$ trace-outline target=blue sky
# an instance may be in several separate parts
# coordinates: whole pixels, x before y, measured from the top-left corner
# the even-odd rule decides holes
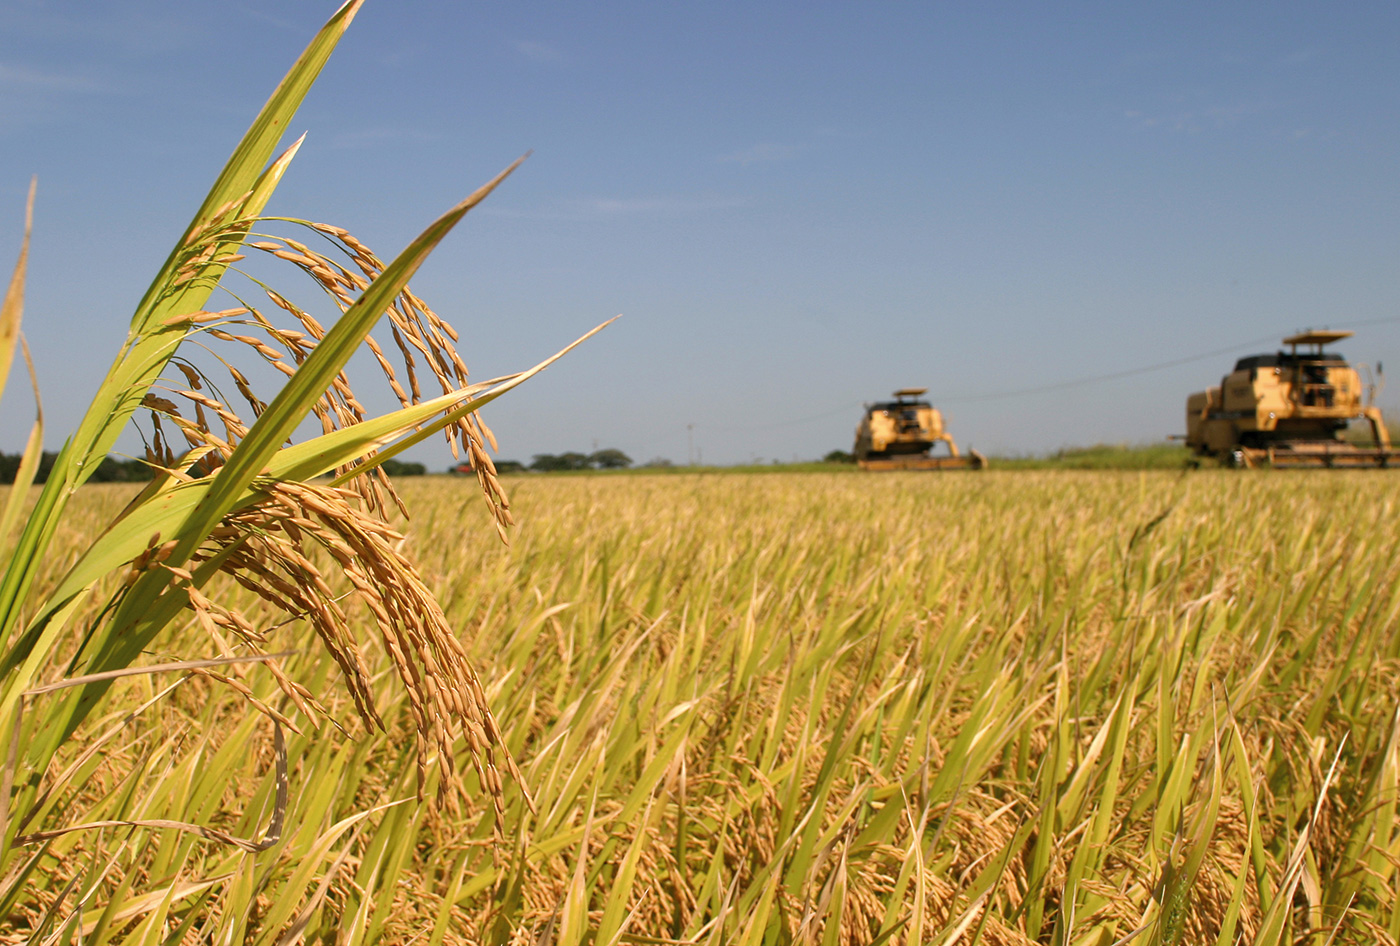
[[[849,446],[862,404],[903,386],[927,386],[959,442],[990,452],[1039,452],[1077,443],[1153,441],[1182,429],[1185,395],[1216,381],[1232,361],[1301,326],[1359,327],[1342,351],[1357,361],[1400,363],[1400,4],[477,3],[368,0],[292,126],[310,134],[269,211],[341,224],[389,257],[441,212],[528,149],[533,157],[448,238],[413,287],[462,331],[464,359],[480,379],[527,366],[613,314],[624,319],[486,412],[507,458],[614,445],[635,458],[686,460],[688,423],[705,462],[808,458]],[[40,175],[25,327],[39,370],[52,448],[71,427],[120,343],[134,305],[262,101],[335,4],[318,2],[0,2],[0,267],[13,264],[29,175]],[[0,450],[18,450],[33,413],[23,376],[13,376],[0,411]],[[1122,379],[1012,396],[1002,395],[1231,348],[1232,352]],[[414,457],[441,469],[447,450],[420,446]],[[1400,408],[1399,385],[1380,404]]]

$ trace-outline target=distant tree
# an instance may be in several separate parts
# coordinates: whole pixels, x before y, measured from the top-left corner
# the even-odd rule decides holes
[[[591,466],[601,469],[619,469],[629,467],[633,461],[623,452],[613,447],[593,452],[587,459]]]
[[[608,448],[589,455],[576,452],[566,452],[558,455],[550,454],[535,454],[529,469],[543,472],[566,471],[575,471],[591,469],[613,469],[624,468],[631,465],[632,459],[618,449]],[[497,463],[498,472],[502,470],[502,463]]]
[[[830,463],[855,463],[855,456],[851,453],[837,449],[831,451],[823,457],[823,462]]]
[[[567,452],[559,455],[545,454],[534,455],[530,468],[545,472],[582,470],[589,468],[589,459],[587,455],[575,452]]]
[[[392,458],[385,461],[382,466],[386,474],[392,477],[420,476],[426,474],[427,470],[424,463],[400,461]]]
[[[674,463],[669,458],[661,457],[655,457],[640,466],[645,469],[668,469],[674,467]]]
[[[522,463],[515,460],[497,460],[492,462],[497,473],[516,473],[525,472],[528,468]],[[455,475],[474,475],[474,470],[469,458],[448,467],[447,473]]]
[[[12,485],[17,475],[22,458],[22,454],[16,454],[0,453],[0,483]],[[42,483],[46,480],[48,472],[56,458],[57,454],[46,451],[42,454],[35,481]]]

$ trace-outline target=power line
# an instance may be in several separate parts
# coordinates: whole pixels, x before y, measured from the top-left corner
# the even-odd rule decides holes
[[[1277,336],[1272,334],[1261,339],[1241,343],[1225,348],[1141,367],[1027,388],[1003,392],[961,396],[954,395],[940,398],[940,403],[955,403],[982,402],[1028,396],[1130,377],[1179,366],[1232,353],[1244,348],[1256,347],[1269,341]]]
[[[1232,353],[1245,348],[1253,348],[1268,343],[1278,336],[1273,334],[1257,339],[1234,344],[1228,347],[1146,366],[1077,379],[1010,391],[973,395],[940,397],[940,403],[963,403],[992,401],[1052,392],[1097,383],[1125,378],[1179,366]],[[1400,317],[1387,317],[1350,323],[1358,327],[1379,324],[1400,322]]]
[[[735,426],[731,425],[693,425],[706,430],[724,432],[757,431],[774,429],[799,425],[829,418],[836,415],[849,413],[855,408],[864,406],[864,401],[853,401],[823,413],[790,420],[758,425]]]
[[[1233,344],[1227,347],[1135,368],[1015,390],[960,396],[941,396],[937,398],[937,404],[986,402],[1030,396],[1115,380],[1167,369],[1267,344],[1277,338],[1277,334],[1272,333],[1262,337]],[[819,414],[759,425],[727,425],[691,424],[686,427],[717,432],[745,432],[762,431],[797,426],[847,413],[864,406],[865,401],[853,401]],[[1357,327],[1400,322],[1400,315],[1348,323]]]

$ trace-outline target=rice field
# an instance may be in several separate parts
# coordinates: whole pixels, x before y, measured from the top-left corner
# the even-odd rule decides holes
[[[500,814],[457,741],[465,796],[436,801],[441,766],[429,766],[420,799],[414,708],[368,615],[354,609],[383,732],[366,729],[336,664],[307,629],[232,582],[205,591],[271,635],[266,651],[297,651],[279,666],[324,705],[335,724],[310,725],[263,663],[123,677],[64,747],[19,830],[24,855],[0,886],[3,941],[107,943],[942,943],[1395,943],[1400,937],[1397,831],[1400,482],[1392,473],[989,472],[975,475],[820,474],[517,477],[508,481],[517,526],[502,547],[476,483],[433,477],[398,484],[413,519],[398,528],[477,671],[522,780],[506,777]],[[52,582],[94,528],[130,499],[129,487],[86,486],[52,548]],[[222,654],[229,645],[192,614],[148,649],[144,663]],[[279,803],[278,740],[285,740],[286,804]]]

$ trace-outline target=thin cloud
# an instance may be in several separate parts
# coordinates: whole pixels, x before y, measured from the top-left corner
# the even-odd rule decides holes
[[[552,207],[530,209],[485,205],[477,212],[503,218],[564,221],[583,221],[651,216],[676,216],[720,212],[745,206],[746,202],[743,198],[721,197],[697,198],[677,197],[622,198],[608,197],[591,197],[567,201]]]
[[[241,4],[234,7],[247,16],[278,29],[289,32],[304,33],[306,29],[305,25]]]
[[[553,47],[536,41],[521,41],[516,44],[516,50],[533,62],[542,63],[558,64],[566,61],[565,56],[559,51]]]
[[[1125,120],[1137,127],[1147,129],[1160,129],[1179,133],[1194,134],[1235,127],[1247,119],[1271,110],[1264,106],[1253,104],[1237,104],[1233,105],[1214,105],[1157,113],[1151,113],[1136,109],[1125,109],[1122,114]]]
[[[355,131],[343,132],[335,136],[331,142],[331,147],[336,149],[353,150],[372,148],[388,144],[401,144],[407,142],[418,143],[437,140],[439,136],[425,132],[387,126],[381,126]]]
[[[1290,104],[1268,101],[1256,101],[1229,105],[1212,105],[1153,113],[1136,109],[1124,109],[1122,118],[1135,128],[1190,135],[1198,135],[1226,132],[1240,128],[1250,127],[1252,131],[1291,141],[1326,140],[1336,137],[1336,129],[1320,128],[1309,124],[1295,123],[1298,119],[1288,117]]]
[[[575,206],[582,211],[595,215],[613,216],[636,215],[672,215],[698,213],[729,209],[742,206],[744,200],[737,198],[684,198],[668,197],[646,198],[612,198],[598,197],[575,202]]]
[[[189,48],[192,44],[210,41],[209,30],[203,23],[199,4],[187,4],[167,12],[153,13],[140,9],[140,4],[88,4],[70,13],[51,10],[51,5],[23,5],[19,10],[6,10],[1,27],[9,40],[61,40],[69,48],[81,41],[95,41],[107,50],[119,50],[138,56],[154,55]]]
[[[729,154],[720,156],[719,161],[737,163],[745,166],[757,163],[767,163],[791,160],[796,157],[800,149],[796,146],[771,143],[760,143],[749,148]]]
[[[99,92],[107,90],[104,85],[86,77],[70,74],[43,72],[24,67],[0,63],[0,85],[24,86],[34,88],[73,92]]]

